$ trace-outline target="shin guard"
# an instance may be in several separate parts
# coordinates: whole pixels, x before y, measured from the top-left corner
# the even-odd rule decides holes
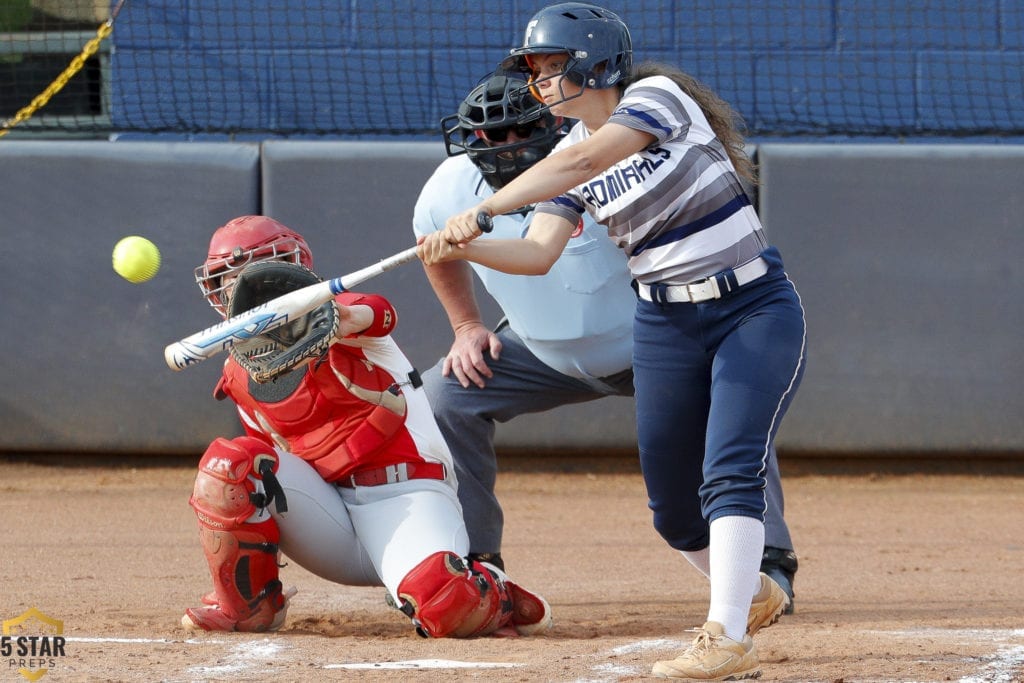
[[[284,594],[279,579],[279,531],[276,523],[270,515],[256,523],[248,521],[258,509],[268,503],[265,494],[259,494],[249,476],[262,477],[276,469],[276,453],[261,441],[248,437],[240,437],[233,440],[218,439],[213,442],[202,458],[190,504],[197,513],[201,543],[209,565],[214,585],[214,595],[203,599],[208,606],[188,609],[182,622],[187,628],[224,631],[261,631],[274,629],[282,624],[289,595]]]

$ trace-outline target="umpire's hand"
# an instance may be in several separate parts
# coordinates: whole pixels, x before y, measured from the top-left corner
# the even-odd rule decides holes
[[[446,378],[453,373],[461,385],[467,389],[471,382],[480,388],[485,388],[486,378],[492,378],[493,374],[484,357],[485,348],[493,360],[499,359],[502,346],[501,341],[494,333],[481,323],[467,323],[456,331],[453,345],[443,361],[442,373]]]

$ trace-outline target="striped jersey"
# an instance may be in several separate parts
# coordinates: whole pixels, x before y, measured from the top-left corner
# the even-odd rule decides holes
[[[651,145],[556,198],[538,205],[536,212],[557,214],[575,223],[585,210],[607,229],[608,235],[626,254],[633,277],[643,284],[685,284],[740,265],[758,256],[767,247],[761,224],[722,143],[716,138],[699,105],[666,75],[641,79],[628,87],[608,121],[648,133],[657,138]],[[589,131],[579,122],[557,146],[555,152],[589,137]]]

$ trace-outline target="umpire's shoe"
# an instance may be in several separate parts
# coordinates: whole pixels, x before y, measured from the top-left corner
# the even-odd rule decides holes
[[[791,550],[765,546],[760,571],[770,577],[779,584],[788,596],[790,601],[783,614],[792,614],[794,610],[794,590],[793,585],[798,566],[797,555]]]
[[[760,572],[760,587],[758,592],[753,596],[750,609],[748,613],[747,630],[748,634],[752,636],[759,630],[776,623],[789,605],[789,598],[781,587],[770,576]]]

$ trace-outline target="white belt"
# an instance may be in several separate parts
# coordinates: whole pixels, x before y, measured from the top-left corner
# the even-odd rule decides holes
[[[758,257],[734,269],[728,270],[696,282],[680,285],[667,285],[657,284],[651,285],[639,284],[638,289],[639,297],[647,301],[673,303],[687,302],[696,303],[719,298],[765,275],[768,270],[768,264],[762,257]]]

